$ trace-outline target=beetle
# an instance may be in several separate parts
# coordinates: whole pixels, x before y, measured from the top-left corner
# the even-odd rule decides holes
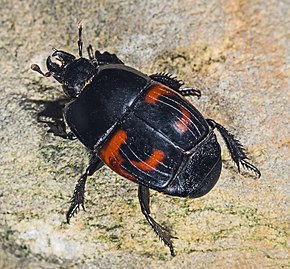
[[[64,109],[64,117],[66,124],[62,121],[51,123],[49,132],[66,139],[78,139],[88,148],[91,153],[90,163],[85,172],[77,182],[66,217],[68,224],[72,217],[84,204],[85,185],[87,177],[91,176],[105,164],[118,174],[138,184],[138,196],[142,212],[155,232],[170,250],[171,256],[175,255],[171,234],[151,217],[149,203],[149,188],[173,196],[195,198],[203,196],[211,190],[219,179],[222,167],[221,149],[213,129],[218,130],[224,140],[232,159],[240,171],[240,165],[254,172],[260,178],[261,172],[249,162],[243,146],[232,134],[221,125],[212,119],[207,119],[190,103],[184,97],[192,95],[200,96],[200,90],[193,88],[182,88],[184,83],[168,74],[158,73],[149,76],[124,64],[117,56],[106,51],[102,53],[97,50],[95,54],[91,45],[87,47],[88,58],[83,57],[82,26],[79,30],[78,45],[79,59],[67,52],[55,49],[51,56],[48,56],[46,63],[48,71],[44,74],[36,63],[30,67],[35,71],[46,77],[53,76],[62,86],[64,91],[71,100]],[[70,132],[66,132],[66,125],[70,128]]]

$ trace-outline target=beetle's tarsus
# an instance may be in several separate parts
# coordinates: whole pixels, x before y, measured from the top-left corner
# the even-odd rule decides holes
[[[201,96],[201,91],[199,89],[191,88],[180,88],[178,92],[183,96],[190,96],[194,95],[198,97],[199,99]]]
[[[139,185],[138,190],[138,196],[142,212],[145,215],[146,219],[153,229],[154,231],[157,235],[170,250],[171,256],[175,256],[175,254],[172,240],[170,239],[176,239],[177,237],[172,236],[166,229],[159,224],[150,216],[149,201],[149,189],[146,187]]]
[[[171,239],[173,239],[171,238],[177,239],[177,237],[172,236],[168,230],[167,232],[167,229],[163,227],[159,224],[150,216],[148,216],[148,219],[146,216],[147,221],[149,222],[157,236],[162,240],[164,244],[170,248],[171,254],[172,252],[174,253],[173,243]]]
[[[77,205],[76,204],[74,208],[69,208],[71,209],[69,213],[68,211],[66,216],[67,224],[70,224],[70,219],[77,213],[78,209],[79,206]]]
[[[148,221],[151,225],[154,231],[162,242],[163,242],[165,246],[167,246],[170,250],[171,256],[175,256],[175,253],[173,243],[171,239],[177,239],[177,237],[172,236],[165,228],[160,225],[155,221],[151,217],[151,221],[153,221],[154,225],[153,225]]]
[[[245,152],[245,150],[243,146],[238,139],[237,139],[228,131],[221,125],[211,119],[207,119],[208,124],[213,128],[217,128],[223,138],[230,153],[231,157],[236,164],[238,168],[239,173],[240,171],[240,163],[244,167],[255,172],[258,178],[262,175],[261,174],[259,170],[253,165],[247,161],[245,160],[248,159],[248,158]]]
[[[69,209],[66,215],[67,221],[67,223],[69,223],[71,218],[73,217],[75,213],[77,213],[81,205],[83,209],[84,207],[84,199],[85,185],[87,177],[87,173],[83,174],[76,184],[75,189],[73,195],[71,199],[71,204]]]
[[[244,159],[239,162],[241,163],[243,167],[248,168],[246,169],[251,170],[256,173],[257,177],[260,178],[261,174],[261,173],[255,166],[248,162]]]

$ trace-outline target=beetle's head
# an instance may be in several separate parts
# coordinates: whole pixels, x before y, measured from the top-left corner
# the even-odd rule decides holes
[[[43,73],[40,68],[37,64],[32,64],[31,69],[37,72],[46,77],[52,76],[60,83],[61,83],[66,94],[72,98],[76,98],[79,94],[87,82],[95,75],[97,70],[93,62],[93,57],[89,53],[90,60],[82,57],[82,45],[83,45],[81,37],[82,33],[82,24],[79,27],[79,37],[78,41],[79,57],[78,59],[73,55],[67,52],[55,49],[54,50],[51,56],[48,57],[46,63],[48,71],[49,72]]]
[[[55,50],[52,55],[52,57],[48,57],[46,62],[47,68],[51,74],[56,80],[62,84],[65,92],[66,93],[73,98],[78,96],[82,89],[89,80],[95,75],[96,69],[92,63],[88,59],[84,58],[80,58],[76,59],[75,56],[66,52],[58,50]],[[52,60],[54,58],[56,62]]]
[[[81,57],[77,59],[74,55],[60,50],[54,50],[51,56],[48,57],[46,63],[48,71],[47,73],[43,73],[40,69],[38,65],[33,64],[31,68],[36,71],[47,77],[52,76],[60,83],[62,84],[65,93],[72,98],[76,98],[79,94],[87,82],[93,77],[96,72],[96,68],[91,62],[90,60]]]

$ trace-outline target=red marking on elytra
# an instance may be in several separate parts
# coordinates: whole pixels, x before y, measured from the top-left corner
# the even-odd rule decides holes
[[[118,130],[110,139],[101,150],[100,152],[100,156],[103,160],[111,169],[115,171],[119,174],[133,181],[134,181],[134,177],[129,173],[122,168],[122,163],[126,162],[125,161],[125,160],[120,153],[120,149],[122,145],[126,143],[127,138],[127,133],[123,130]]]
[[[147,93],[145,97],[145,101],[151,104],[157,104],[158,100],[160,97],[161,96],[171,96],[175,94],[169,89],[165,86],[161,84],[154,84],[154,85],[150,87],[148,92]]]
[[[154,149],[152,154],[147,160],[141,161],[132,161],[133,164],[137,167],[144,171],[152,171],[157,169],[158,164],[164,160],[165,154],[163,151]]]
[[[178,132],[183,133],[184,133],[188,130],[190,122],[191,122],[191,117],[189,112],[184,108],[180,106],[181,113],[182,117],[174,123],[174,125]]]

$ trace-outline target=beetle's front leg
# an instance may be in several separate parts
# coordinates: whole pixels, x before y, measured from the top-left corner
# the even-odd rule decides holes
[[[93,153],[92,153],[89,166],[88,167],[85,172],[80,178],[77,182],[73,195],[71,199],[71,204],[68,211],[66,215],[67,223],[69,223],[74,214],[77,213],[77,212],[81,205],[84,211],[85,210],[84,203],[84,196],[86,180],[88,176],[91,176],[104,165],[101,159]]]
[[[147,220],[155,232],[164,243],[165,245],[169,247],[172,256],[176,256],[175,255],[172,239],[177,237],[174,237],[160,225],[150,216],[149,199],[149,189],[146,187],[139,185],[138,190],[138,196],[142,212],[145,216]]]
[[[37,114],[37,120],[38,122],[46,124],[49,128],[47,132],[47,133],[51,133],[56,136],[63,137],[61,138],[72,140],[76,139],[75,135],[71,132],[67,132],[66,127],[66,126],[63,114],[65,105],[70,100],[67,98],[61,98],[63,99],[59,99],[51,101],[43,101],[37,102],[41,104],[39,105],[44,105],[44,109]]]
[[[65,139],[74,140],[76,139],[76,136],[71,132],[67,132],[66,130],[66,126],[63,120],[46,121],[42,120],[38,120],[38,122],[45,123],[49,128],[47,131],[47,133],[51,133],[55,136],[57,136],[61,137]]]

